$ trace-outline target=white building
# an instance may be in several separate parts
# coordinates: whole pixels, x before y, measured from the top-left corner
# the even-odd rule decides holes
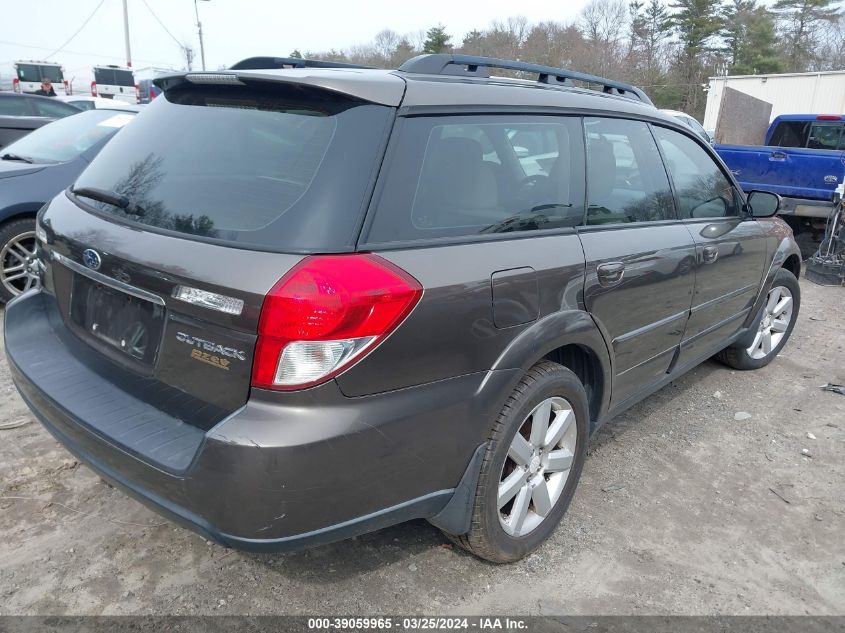
[[[845,114],[845,70],[823,72],[711,77],[709,81],[704,126],[709,131],[715,129],[722,99],[726,86],[773,104],[771,118],[784,114]]]

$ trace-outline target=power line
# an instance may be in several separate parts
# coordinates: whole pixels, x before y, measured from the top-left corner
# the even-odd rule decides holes
[[[122,56],[107,55],[100,53],[82,52],[78,51],[64,50],[63,54],[68,55],[95,57],[106,59],[123,60]],[[50,50],[46,47],[42,47],[10,41],[0,40],[0,45],[5,45],[36,50]],[[136,61],[143,62],[150,64],[161,65],[173,65],[173,61],[166,61],[135,58]],[[5,65],[15,60],[15,57],[0,64]]]
[[[149,5],[146,0],[142,0],[144,5],[162,28],[176,43],[180,48],[184,48],[183,43],[174,36],[167,28],[162,21],[156,14]]]
[[[105,0],[101,0],[99,2],[91,13],[85,20],[82,24],[73,34],[70,38],[66,41],[57,49],[45,57],[45,60],[48,59],[59,52],[77,36],[84,28],[94,16],[103,4],[104,4]]]

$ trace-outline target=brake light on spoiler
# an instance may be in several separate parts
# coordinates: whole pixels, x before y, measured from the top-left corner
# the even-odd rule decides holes
[[[835,121],[843,120],[843,117],[839,115],[817,115],[816,118],[818,120],[837,120]]]
[[[261,310],[252,376],[252,386],[262,388],[280,390],[300,389],[327,381],[360,360],[390,334],[411,313],[424,292],[420,283],[406,272],[381,257],[371,254],[308,256],[281,278],[266,296]]]

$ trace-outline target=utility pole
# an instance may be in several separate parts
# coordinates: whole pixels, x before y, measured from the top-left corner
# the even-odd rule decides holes
[[[185,56],[187,68],[188,72],[192,70],[192,63],[194,55],[193,50],[189,45],[183,45],[182,48]]]
[[[201,57],[202,70],[205,71],[206,67],[204,51],[204,47],[202,27],[199,17],[198,12],[198,1],[194,0],[199,40]]]
[[[128,11],[127,0],[123,0],[124,29],[125,39],[125,47],[126,51],[127,67],[132,68],[131,53],[129,31]]]

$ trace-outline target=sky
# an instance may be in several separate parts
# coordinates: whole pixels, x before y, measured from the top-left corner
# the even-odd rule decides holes
[[[198,2],[204,37],[207,70],[228,66],[243,58],[258,55],[286,56],[295,49],[305,52],[347,48],[369,42],[382,29],[389,28],[402,34],[414,32],[442,23],[457,45],[468,30],[487,27],[494,20],[522,14],[531,22],[550,20],[569,21],[575,17],[588,0],[477,0],[463,3],[452,0],[428,0],[421,2],[394,0],[357,1],[331,0],[285,2],[266,0],[202,0]],[[31,59],[58,61],[63,64],[66,78],[90,74],[90,67],[95,64],[126,64],[123,24],[123,0],[0,0],[0,74],[12,71],[8,66],[12,60]],[[200,68],[200,55],[193,0],[126,0],[128,6],[132,60],[136,69],[151,66],[182,68],[185,64],[180,44],[192,46],[195,52],[194,70]],[[158,16],[163,28],[151,13]]]

